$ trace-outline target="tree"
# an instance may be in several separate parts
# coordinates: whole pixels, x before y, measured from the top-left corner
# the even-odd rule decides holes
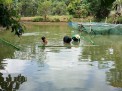
[[[54,2],[53,3],[53,7],[52,11],[53,13],[51,14],[58,15],[66,15],[67,12],[66,7],[67,7],[65,3],[66,2],[61,1],[63,2],[56,1]]]
[[[92,0],[94,1],[87,0],[88,3],[89,1],[89,5],[90,13],[95,16],[96,19],[100,20],[108,16],[111,10],[112,6],[112,5],[115,0]]]
[[[47,1],[41,2],[39,3],[38,12],[40,14],[44,16],[44,19],[46,22],[47,18],[47,14],[48,16],[51,12],[51,10],[52,2],[49,0],[50,1],[45,0]]]
[[[0,0],[0,4],[8,4],[12,3],[12,0]]]
[[[0,3],[0,25],[1,27],[5,27],[7,29],[11,28],[13,33],[14,31],[16,35],[20,36],[23,32],[23,28],[19,21],[19,17],[17,11],[16,10],[12,5],[12,0],[4,0],[6,1],[1,0]]]
[[[68,2],[67,6],[68,4],[67,9],[70,15],[74,15],[75,17],[76,11],[77,10],[79,10],[79,8],[81,5],[81,0],[70,0],[66,2]]]
[[[115,0],[100,0],[100,5],[96,13],[96,18],[101,20],[102,19],[108,16],[112,7],[112,5]]]
[[[116,13],[120,13],[121,15],[122,9],[122,0],[116,0],[113,4],[113,8],[115,9]]]
[[[21,15],[24,16],[33,16],[37,15],[38,3],[38,1],[36,0],[22,0],[17,2],[17,6]],[[29,2],[29,3],[28,4],[28,2]]]

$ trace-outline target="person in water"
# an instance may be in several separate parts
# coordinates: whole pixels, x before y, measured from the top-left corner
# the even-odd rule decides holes
[[[41,37],[42,41],[42,44],[45,45],[49,42],[47,41],[46,37],[42,36],[44,37]]]
[[[68,49],[72,47],[71,46],[70,42],[72,41],[71,37],[67,36],[64,36],[63,39],[64,47],[65,45],[67,49],[68,47]]]
[[[72,40],[75,42],[80,42],[80,35],[77,34],[72,36]]]
[[[65,43],[71,44],[70,43],[72,39],[68,36],[64,36],[63,41]]]

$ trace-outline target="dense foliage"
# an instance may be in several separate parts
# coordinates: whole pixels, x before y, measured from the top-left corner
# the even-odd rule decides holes
[[[10,32],[15,32],[16,35],[20,36],[23,32],[23,28],[19,21],[19,18],[18,13],[16,9],[16,8],[12,2],[12,0],[4,0],[6,1],[2,0],[0,2],[0,26],[5,27],[7,29],[11,28],[12,31]]]
[[[116,0],[101,0],[99,5],[100,9],[99,7],[96,11],[96,18],[100,19],[104,18],[108,16],[112,7],[112,3]]]
[[[117,1],[115,0],[27,0],[29,1],[25,0],[18,0],[17,4],[15,5],[17,6],[19,11],[22,16],[29,16],[40,15],[44,15],[46,18],[46,15],[68,15],[66,14],[73,15],[75,17],[86,17],[90,15],[91,15],[97,18],[105,18],[110,12],[114,1]]]

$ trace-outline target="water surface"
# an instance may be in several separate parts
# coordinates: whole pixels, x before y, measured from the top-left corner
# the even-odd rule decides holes
[[[122,91],[122,51],[121,53],[122,47],[122,40],[121,42],[122,36],[120,35],[99,35],[92,37],[88,35],[84,35],[84,37],[95,42],[96,46],[92,46],[91,42],[87,41],[86,40],[81,38],[81,41],[79,45],[75,45],[75,47],[72,42],[71,44],[73,47],[52,47],[55,46],[63,46],[63,36],[67,35],[71,36],[74,32],[66,25],[28,25],[27,23],[27,29],[21,38],[18,38],[9,32],[10,31],[3,32],[0,34],[1,38],[8,40],[15,45],[21,48],[20,52],[16,50],[9,46],[2,44],[0,46],[0,79],[2,83],[0,83],[0,88],[6,90],[11,91],[15,89],[19,91]],[[46,36],[48,40],[48,46],[53,46],[51,47],[39,47],[41,44],[41,36]],[[7,83],[7,84],[12,84],[8,86],[4,85]]]

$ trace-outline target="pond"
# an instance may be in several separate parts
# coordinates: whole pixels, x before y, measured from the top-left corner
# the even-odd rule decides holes
[[[75,32],[66,24],[57,24],[53,25],[53,24],[42,25],[26,24],[26,28],[27,28],[25,32],[21,38],[19,38],[9,31],[2,32],[0,33],[0,37],[7,40],[21,49],[17,50],[10,46],[2,44],[0,44],[0,91],[2,91],[2,89],[6,91],[16,91],[14,90],[23,91],[122,91],[122,40],[122,36],[120,35],[97,35],[95,36],[85,35],[82,37],[79,45],[75,45],[71,42],[71,47],[64,46],[63,41],[62,41],[64,36],[67,35],[71,36]],[[41,43],[41,37],[45,35],[48,40],[48,44],[47,45],[51,47],[40,47]],[[96,44],[94,45],[89,41],[91,40]],[[62,46],[63,47],[58,47],[58,46]]]

